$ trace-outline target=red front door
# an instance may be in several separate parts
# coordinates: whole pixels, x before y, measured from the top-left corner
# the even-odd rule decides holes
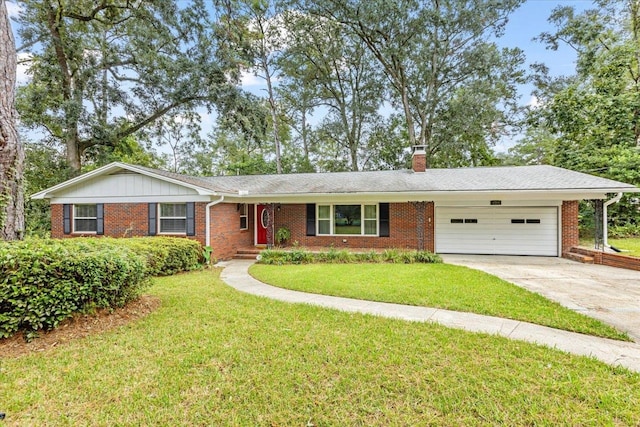
[[[256,205],[256,216],[255,220],[256,226],[256,244],[263,245],[268,244],[268,227],[270,222],[269,217],[269,208],[265,205]]]

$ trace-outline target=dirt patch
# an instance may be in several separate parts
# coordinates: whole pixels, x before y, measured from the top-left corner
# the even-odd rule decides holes
[[[10,338],[0,340],[0,357],[16,357],[38,352],[42,352],[90,335],[101,333],[144,317],[160,307],[160,299],[154,296],[145,295],[123,307],[110,312],[109,310],[100,310],[94,314],[79,314],[62,322],[56,329],[46,332],[41,332],[38,337],[30,342],[26,342],[21,332]]]

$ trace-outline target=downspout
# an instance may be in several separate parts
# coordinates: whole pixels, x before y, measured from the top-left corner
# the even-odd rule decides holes
[[[215,205],[221,203],[224,199],[224,195],[222,195],[219,199],[211,202],[207,204],[205,209],[206,211],[206,233],[205,240],[206,244],[205,245],[206,247],[210,247],[210,225],[211,219],[210,208]]]
[[[603,246],[606,248],[612,248],[608,243],[608,217],[607,210],[608,206],[612,204],[617,203],[622,199],[623,193],[619,192],[616,196],[609,200],[603,203]],[[619,251],[614,248],[614,250]]]

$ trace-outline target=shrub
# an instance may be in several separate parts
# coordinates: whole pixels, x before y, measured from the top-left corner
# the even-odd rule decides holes
[[[194,270],[200,266],[201,262],[204,262],[203,249],[200,243],[191,239],[163,237],[141,237],[139,238],[117,239],[111,239],[111,241],[121,243],[137,252],[139,251],[145,254],[147,259],[147,266],[151,275],[170,275],[178,272]]]
[[[640,224],[626,224],[624,225],[617,225],[609,227],[608,232],[608,236],[612,238],[629,238],[640,237]]]
[[[295,248],[292,250],[285,250],[269,249],[261,252],[259,262],[263,264],[277,265],[290,264],[317,263],[429,263],[438,263],[442,262],[440,256],[427,251],[402,251],[394,249],[390,249],[386,250],[382,253],[371,251],[363,253],[356,253],[345,250],[337,250],[333,248],[323,252],[310,252],[300,248]]]
[[[59,240],[52,239],[5,243],[0,244],[0,337],[8,337],[20,330],[24,331],[27,339],[33,337],[38,330],[55,328],[60,322],[76,312],[84,312],[97,308],[117,308],[138,297],[151,275],[163,275],[198,268],[202,249],[199,243],[192,240],[177,238],[154,237],[148,238],[115,239],[107,238],[83,238]]]
[[[52,240],[33,241],[0,245],[0,337],[7,337],[22,329],[29,339],[40,329],[52,329],[75,312],[86,311],[95,308],[112,308],[119,307],[136,298],[141,290],[148,282],[144,258],[125,248],[106,248],[92,249],[86,245],[69,244]]]
[[[291,231],[286,227],[281,227],[276,231],[275,238],[276,242],[278,245],[282,245],[286,243],[291,237]]]

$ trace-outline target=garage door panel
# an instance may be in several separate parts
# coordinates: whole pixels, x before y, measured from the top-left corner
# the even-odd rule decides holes
[[[535,207],[531,208],[497,207],[492,208],[484,207],[467,208],[440,207],[436,209],[436,251],[441,253],[534,255],[557,256],[558,248],[558,211],[556,207]]]

